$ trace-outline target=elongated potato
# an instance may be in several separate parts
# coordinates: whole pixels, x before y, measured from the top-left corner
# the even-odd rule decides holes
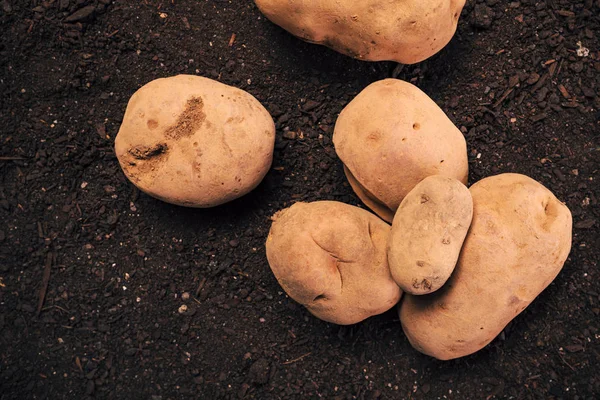
[[[127,178],[141,190],[154,197],[173,204],[192,207],[212,207],[240,197],[255,188],[267,173],[272,163],[275,137],[275,126],[267,110],[249,93],[207,78],[188,75],[180,75],[172,77],[157,79],[140,88],[130,99],[115,144],[116,155]]]
[[[305,41],[322,44],[342,53],[362,60],[375,61],[387,60],[410,64],[422,61],[441,50],[453,37],[465,0],[413,0],[393,1],[375,0],[367,1],[345,0],[255,0],[258,7],[270,20]]]
[[[517,174],[502,174],[481,180],[470,188],[474,205],[473,220],[462,249],[458,263],[450,279],[439,291],[423,296],[406,296],[400,307],[400,317],[404,331],[414,348],[424,353],[443,360],[452,359],[472,354],[488,344],[551,283],[561,269],[570,251],[572,230],[572,219],[570,211],[546,188],[531,178]]]
[[[355,97],[341,112],[335,126],[333,140],[336,152],[344,164],[346,175],[353,189],[363,202],[385,220],[391,222],[396,211],[402,200],[420,181],[431,175],[441,175],[454,178],[466,184],[468,176],[468,166],[466,142],[462,134],[435,103],[424,93],[412,84],[397,79],[386,79],[371,84]]]
[[[401,292],[390,276],[385,248],[390,229],[389,225],[367,211],[343,203],[328,201],[320,201],[311,203],[297,203],[289,208],[276,213],[266,243],[266,253],[270,267],[281,286],[291,298],[305,306],[315,316],[326,321],[344,325],[357,323],[371,316],[385,312],[395,305],[401,297]]]
[[[403,291],[416,295],[428,294],[437,290],[447,281],[455,267],[466,235],[471,223],[473,211],[473,203],[470,191],[459,181],[452,178],[435,175],[424,179],[404,198],[395,215],[387,247],[390,270],[393,278]]]

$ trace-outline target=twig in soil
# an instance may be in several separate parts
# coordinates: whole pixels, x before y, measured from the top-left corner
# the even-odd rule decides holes
[[[504,92],[504,93],[496,102],[495,104],[494,102],[493,108],[497,108],[514,90],[514,88],[511,88]]]
[[[231,36],[231,37],[228,44],[229,47],[232,47],[234,43],[236,38],[236,34],[234,32]]]
[[[79,357],[77,356],[75,360],[75,363],[78,368],[79,369],[82,374],[83,372],[83,370],[81,362]]]
[[[299,357],[289,361],[282,363],[284,365],[288,365],[299,361],[311,354],[313,353],[311,352],[309,352]]]
[[[37,316],[39,316],[42,310],[46,294],[50,276],[53,256],[53,252],[48,252],[46,258],[45,266],[43,274],[42,283],[40,290],[37,311]]]
[[[199,296],[199,295],[205,284],[207,280],[205,276],[201,281],[196,291],[196,297]]]
[[[558,354],[561,359],[572,371],[576,371],[576,369],[567,362],[559,352]]]
[[[26,159],[24,157],[14,156],[2,156],[1,158],[0,156],[0,161],[7,161],[18,160],[22,160]]]
[[[42,312],[43,311],[54,308],[58,309],[64,312],[68,313],[69,311],[64,308],[57,305],[54,305],[50,306],[42,308]]]

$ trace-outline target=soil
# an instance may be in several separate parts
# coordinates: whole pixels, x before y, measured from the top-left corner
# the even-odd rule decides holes
[[[599,253],[600,221],[598,171],[600,164],[600,0],[470,1],[464,8],[456,37],[439,55],[413,66],[355,61],[321,46],[301,42],[263,18],[252,1],[142,0],[0,0],[0,399],[102,398],[107,399],[254,398],[258,399],[541,398],[591,399],[600,397],[600,290]],[[295,202],[329,199],[361,205],[348,184],[330,140],[337,114],[367,84],[386,77],[397,77],[417,84],[444,109],[469,140],[470,183],[500,172],[519,172],[539,180],[568,205],[574,216],[573,251],[558,278],[486,348],[469,357],[443,363],[411,349],[394,310],[352,326],[338,326],[319,321],[283,293],[269,269],[263,247],[273,213]],[[258,189],[237,201],[212,209],[189,209],[166,204],[137,191],[125,178],[114,155],[113,144],[130,95],[152,79],[183,73],[207,76],[249,91],[267,107],[278,126],[274,166]]]

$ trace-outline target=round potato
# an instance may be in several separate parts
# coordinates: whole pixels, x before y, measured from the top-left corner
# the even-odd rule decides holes
[[[336,152],[344,164],[346,175],[353,189],[362,201],[386,221],[391,222],[396,211],[402,200],[420,181],[431,175],[440,175],[457,179],[466,185],[468,174],[468,166],[466,142],[462,134],[435,103],[424,93],[412,84],[397,79],[386,79],[371,84],[355,97],[341,112],[335,126],[333,140]]]
[[[246,194],[259,184],[271,166],[275,139],[275,129],[273,121],[266,109],[249,93],[207,78],[188,75],[180,75],[152,81],[141,88],[131,97],[115,142],[115,152],[125,174],[141,191],[166,202],[189,207],[210,207],[222,204]]]
[[[371,316],[385,312],[395,305],[401,297],[401,292],[390,276],[385,248],[390,229],[388,225],[372,214],[360,208],[333,201],[320,201],[311,203],[296,203],[289,208],[276,213],[266,243],[266,253],[270,267],[281,286],[291,298],[302,304],[315,316],[326,321],[343,325],[357,323]]]
[[[400,317],[403,328],[411,344],[419,351],[442,360],[453,359],[471,354],[481,349],[489,343],[550,284],[560,271],[570,251],[572,230],[572,219],[570,211],[546,188],[531,178],[517,174],[503,174],[481,180],[470,188],[474,205],[473,220],[461,252],[457,266],[447,283],[437,292],[423,296],[406,296],[400,307]]]
[[[285,0],[255,0],[258,7],[270,20],[305,41],[322,44],[342,53],[362,60],[373,61],[395,61],[407,64],[417,63],[430,57],[442,49],[453,37],[465,0],[415,0],[393,1],[374,0],[369,2],[350,0],[293,1]]]
[[[436,291],[447,281],[455,267],[466,235],[472,220],[473,204],[471,193],[460,181],[452,178],[435,175],[424,179],[404,198],[394,217],[390,236],[387,247],[389,267],[393,278],[403,291],[415,295],[427,294]]]

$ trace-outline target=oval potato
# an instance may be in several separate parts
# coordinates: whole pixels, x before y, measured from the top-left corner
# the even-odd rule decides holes
[[[420,181],[431,175],[440,175],[454,178],[466,184],[468,175],[468,166],[466,142],[462,134],[435,103],[424,93],[412,84],[397,79],[386,79],[371,84],[355,97],[341,112],[335,126],[333,140],[336,152],[344,164],[346,175],[352,187],[361,200],[384,220],[391,222],[396,211],[402,200]]]
[[[273,121],[266,109],[249,93],[207,78],[188,75],[180,75],[154,80],[141,88],[131,97],[115,142],[116,155],[127,178],[142,191],[166,202],[189,207],[212,207],[240,197],[255,188],[267,173],[272,163],[275,137],[275,129]]]
[[[437,292],[423,296],[406,296],[400,307],[400,318],[404,331],[413,347],[421,352],[442,360],[453,359],[471,354],[481,349],[489,343],[550,284],[560,271],[570,251],[572,230],[572,219],[570,211],[545,187],[531,178],[517,174],[502,174],[481,180],[470,188],[474,205],[473,220],[462,249],[458,263],[448,282]]]
[[[425,60],[442,49],[453,37],[465,0],[418,0],[386,1],[324,0],[316,1],[299,0],[295,1],[283,0],[255,0],[256,4],[267,18],[296,36],[306,41],[325,45],[339,52],[361,60],[374,61],[395,61],[406,64],[412,64]]]
[[[387,247],[390,270],[393,278],[403,291],[415,295],[427,294],[436,291],[447,281],[455,267],[466,235],[471,223],[473,211],[473,203],[470,191],[459,181],[452,178],[435,175],[426,178],[414,187],[401,203],[394,217],[390,236]]]
[[[367,211],[342,203],[330,201],[319,201],[311,203],[296,203],[289,208],[276,213],[266,243],[266,253],[269,264],[280,285],[291,298],[303,305],[318,318],[341,325],[354,324],[374,315],[382,313],[393,307],[401,297],[401,292],[390,276],[385,248],[390,229],[389,225]]]

